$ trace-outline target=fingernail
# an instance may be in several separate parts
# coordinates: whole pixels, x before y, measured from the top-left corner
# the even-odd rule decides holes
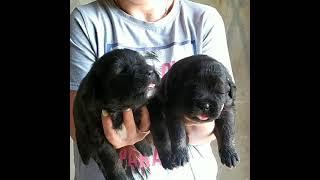
[[[108,117],[109,115],[107,111],[106,110],[102,110],[102,114],[104,117]]]
[[[132,110],[129,108],[124,110],[125,111],[127,111],[125,112]]]
[[[150,133],[150,130],[146,131],[138,131],[141,133],[146,134]]]

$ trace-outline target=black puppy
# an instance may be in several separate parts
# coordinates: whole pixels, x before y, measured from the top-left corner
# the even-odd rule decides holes
[[[138,128],[141,116],[141,107],[147,103],[148,99],[154,95],[156,88],[160,82],[160,78],[155,69],[146,63],[146,58],[156,58],[149,52],[145,57],[135,51],[127,49],[118,49],[107,53],[97,60],[81,83],[74,102],[74,118],[75,122],[77,143],[80,155],[84,163],[88,164],[90,157],[95,160],[106,179],[111,180],[127,180],[128,178],[121,163],[117,152],[105,137],[101,119],[101,113],[104,109],[111,117],[114,129],[121,129],[123,123],[122,112],[130,107],[133,110],[136,124]],[[144,155],[152,155],[152,149],[145,141],[141,141],[134,146]]]
[[[236,152],[234,143],[235,127],[235,103],[235,97],[236,87],[232,80],[230,75],[225,67],[221,63],[206,55],[195,55],[183,59],[174,64],[168,72],[162,79],[157,95],[149,102],[148,107],[151,123],[151,131],[154,143],[158,151],[162,166],[166,169],[171,169],[178,166],[183,166],[189,159],[187,148],[187,139],[184,121],[187,120],[197,123],[203,123],[215,121],[214,133],[217,138],[221,162],[229,167],[236,166],[239,158]]]

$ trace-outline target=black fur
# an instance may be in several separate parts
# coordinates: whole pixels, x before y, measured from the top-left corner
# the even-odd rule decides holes
[[[89,159],[94,158],[106,179],[113,180],[124,180],[128,179],[120,161],[117,151],[113,147],[106,139],[103,130],[101,118],[101,113],[103,109],[109,113],[112,119],[114,129],[120,129],[123,122],[122,115],[123,110],[130,108],[133,110],[136,124],[139,125],[141,114],[141,107],[147,103],[148,99],[153,96],[146,96],[149,89],[153,89],[147,86],[152,83],[156,84],[154,91],[159,84],[160,78],[154,68],[146,64],[145,58],[151,58],[153,54],[148,54],[144,56],[135,51],[127,49],[118,49],[107,53],[97,60],[81,83],[76,96],[74,104],[74,118],[75,122],[77,143],[80,155],[84,163],[88,164]],[[144,141],[140,141],[139,143],[135,144],[136,148],[144,155],[152,155],[152,147]]]
[[[191,120],[198,123],[203,123],[215,121],[215,126],[214,133],[217,138],[220,157],[222,163],[229,167],[235,166],[239,160],[235,147],[234,141],[235,131],[235,99],[236,87],[230,75],[227,70],[221,63],[206,55],[195,55],[183,59],[174,64],[168,72],[162,79],[157,95],[149,102],[148,106],[151,122],[151,131],[154,143],[158,150],[159,156],[163,167],[167,169],[172,169],[175,167],[182,166],[189,161],[187,150],[187,145],[188,141],[184,124],[184,120],[186,117]]]

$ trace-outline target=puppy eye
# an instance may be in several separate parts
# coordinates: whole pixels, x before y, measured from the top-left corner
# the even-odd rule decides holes
[[[217,91],[216,89],[215,93],[218,94],[226,94],[226,92],[222,91]]]
[[[221,87],[220,88],[216,88],[215,91],[215,93],[220,94],[225,94],[228,92],[224,89],[226,88]]]
[[[226,87],[222,80],[218,79],[215,85],[214,89],[217,94],[226,94],[228,91],[227,92]]]
[[[129,74],[128,69],[127,67],[126,67],[122,69],[118,75],[123,76],[127,76]]]

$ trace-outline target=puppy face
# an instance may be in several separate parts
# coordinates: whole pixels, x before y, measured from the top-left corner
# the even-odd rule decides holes
[[[206,66],[206,69],[199,70],[193,77],[192,80],[186,81],[184,84],[184,90],[182,94],[182,98],[184,99],[183,108],[184,115],[186,119],[194,121],[200,123],[210,122],[218,118],[223,110],[226,103],[231,98],[230,95],[231,87],[228,79],[226,75],[227,72],[221,67],[215,65],[214,69]]]
[[[205,122],[212,121],[218,118],[221,112],[224,107],[224,103],[226,100],[226,95],[228,90],[226,85],[220,80],[215,83],[211,83],[197,82],[189,83],[184,87],[190,90],[185,93],[186,99],[184,108],[185,116],[189,119],[200,122]]]
[[[96,82],[97,89],[96,90],[97,94],[97,98],[100,98],[103,102],[105,108],[112,107],[118,110],[135,107],[143,104],[150,98],[154,95],[156,88],[160,82],[160,78],[155,69],[151,66],[146,63],[145,57],[138,53],[138,52],[127,49],[123,49],[119,50],[115,50],[107,54],[99,59],[98,61],[100,61],[99,66],[96,66],[95,76],[97,81]]]

